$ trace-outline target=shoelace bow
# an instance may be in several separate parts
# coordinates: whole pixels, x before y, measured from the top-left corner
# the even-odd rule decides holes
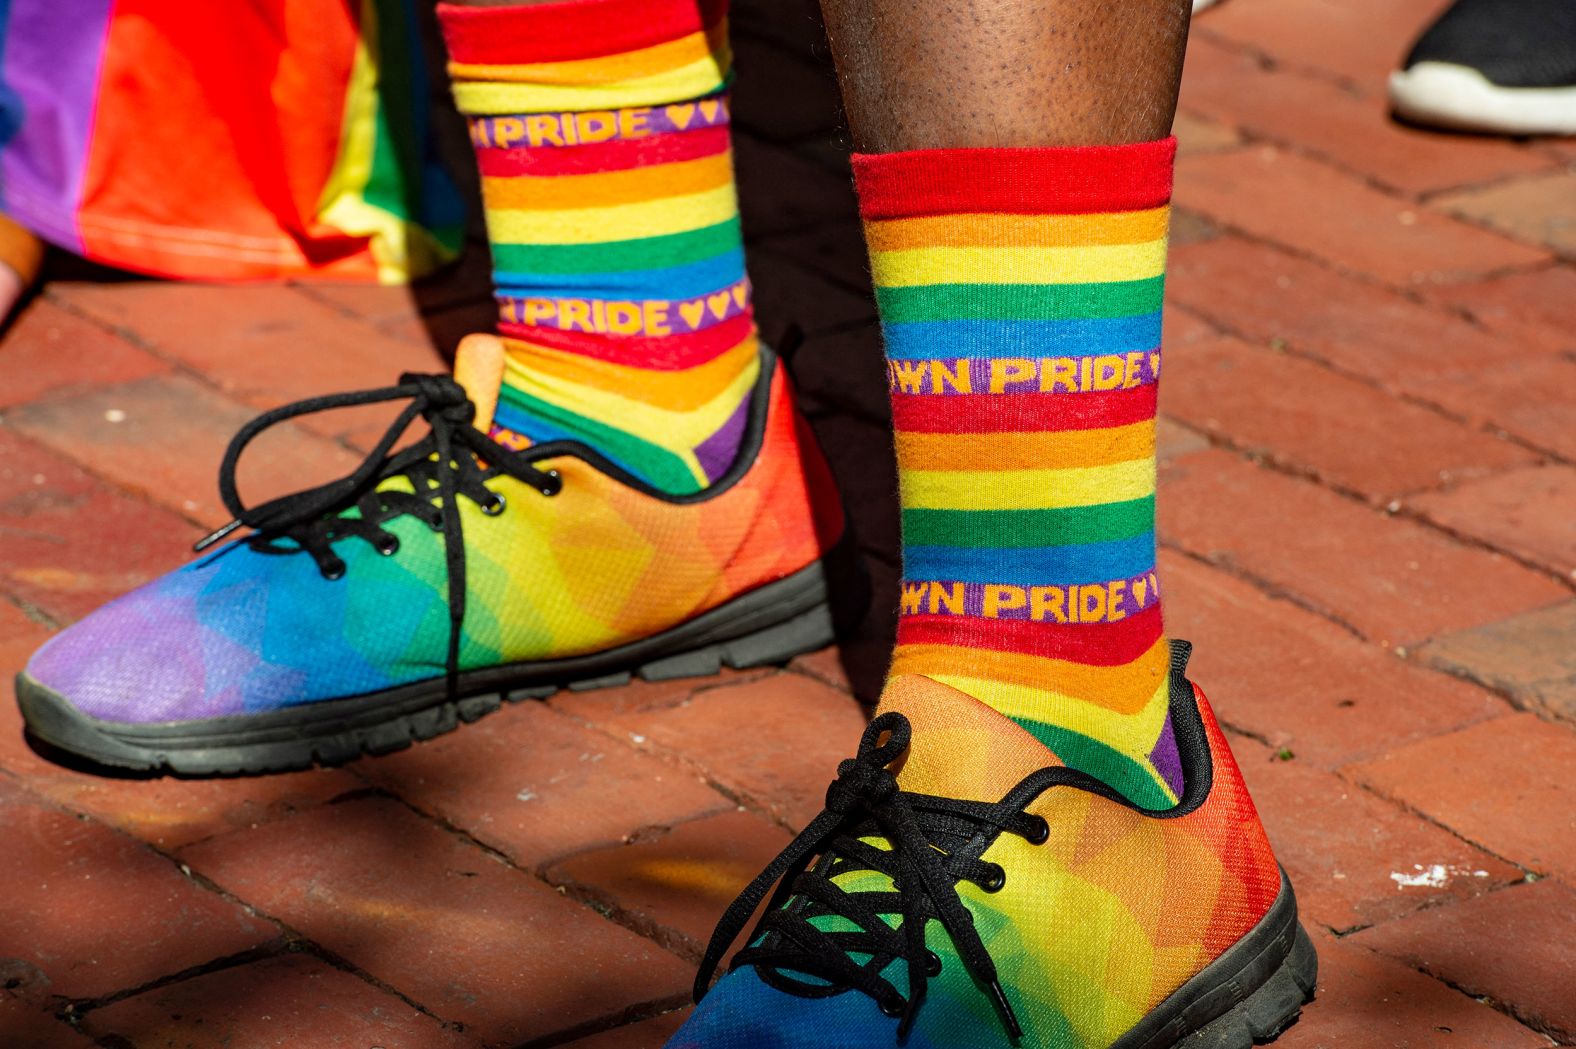
[[[902,1018],[896,1034],[902,1039],[911,1028],[931,977],[940,973],[940,959],[925,946],[925,926],[932,917],[942,923],[969,974],[987,991],[1010,1038],[1023,1033],[970,912],[958,894],[957,883],[966,879],[993,893],[1006,882],[1001,866],[977,858],[998,832],[1007,831],[1040,845],[1050,836],[1046,821],[1011,804],[964,801],[901,791],[887,766],[907,750],[912,729],[904,715],[890,711],[873,720],[864,733],[856,757],[843,761],[827,792],[826,807],[726,910],[709,943],[694,986],[697,1002],[704,995],[720,961],[774,884],[782,879],[748,946],[736,954],[730,969],[753,965],[760,972],[800,974],[825,981],[825,986],[794,981],[785,990],[812,996],[850,988],[869,994],[886,1015]],[[863,871],[884,873],[894,884],[893,892],[849,892],[833,882],[839,875]],[[895,958],[906,961],[909,989],[907,1000],[881,973]],[[860,931],[827,933],[815,927],[809,918],[834,914],[853,922]],[[859,839],[881,837],[892,847],[884,850]],[[895,929],[881,917],[884,913],[902,916]],[[817,854],[823,858],[812,870],[807,865]],[[850,954],[870,955],[862,964]]]
[[[326,579],[339,579],[347,567],[333,549],[334,541],[353,537],[365,540],[386,556],[398,551],[398,538],[381,524],[402,515],[413,515],[444,535],[450,630],[447,657],[447,686],[451,701],[455,695],[466,600],[466,562],[462,520],[456,501],[462,495],[480,505],[485,514],[503,512],[504,498],[486,487],[485,480],[500,473],[514,477],[551,497],[563,486],[557,471],[541,470],[519,452],[508,449],[474,427],[475,407],[462,386],[446,374],[404,373],[396,386],[310,398],[266,412],[242,427],[229,444],[218,473],[221,498],[235,519],[194,544],[199,553],[244,525],[255,530],[248,542],[258,552],[284,554],[307,552]],[[403,399],[410,401],[355,470],[343,478],[250,507],[243,503],[236,488],[235,471],[243,451],[256,437],[274,425],[306,414]],[[389,453],[417,418],[427,420],[431,433],[397,455]],[[414,493],[377,489],[382,480],[402,475],[410,480]],[[348,518],[343,512],[354,507],[360,515]]]

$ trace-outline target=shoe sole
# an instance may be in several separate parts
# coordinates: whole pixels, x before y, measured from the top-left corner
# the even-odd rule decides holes
[[[578,657],[477,669],[459,674],[456,700],[450,702],[444,678],[432,679],[354,697],[321,701],[257,715],[229,716],[198,721],[133,724],[98,720],[74,708],[65,698],[22,673],[16,677],[16,696],[30,734],[46,745],[109,768],[200,775],[278,772],[346,762],[364,755],[388,753],[448,732],[499,709],[504,702],[547,698],[563,689],[586,690],[627,684],[636,676],[649,681],[713,675],[725,667],[740,669],[783,663],[795,656],[824,647],[834,640],[833,617],[827,601],[826,565],[838,556],[836,552],[790,576],[759,588],[659,634],[598,653]]]
[[[1422,62],[1409,69],[1390,74],[1389,95],[1395,112],[1408,121],[1453,129],[1517,135],[1576,135],[1576,86],[1545,88],[1520,88],[1497,86],[1474,68],[1442,62]]]
[[[1245,1049],[1273,1039],[1298,1019],[1302,1006],[1313,1000],[1317,983],[1318,965],[1314,946],[1298,920],[1295,898],[1289,879],[1282,870],[1282,889],[1268,912],[1253,929],[1214,962],[1184,984],[1109,1048],[1114,1049]]]

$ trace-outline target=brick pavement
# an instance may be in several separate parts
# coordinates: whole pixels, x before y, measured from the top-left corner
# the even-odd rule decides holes
[[[1576,150],[1567,144],[1457,138],[1394,126],[1383,115],[1381,74],[1439,0],[1230,0],[1196,25],[1184,91],[1164,431],[1163,545],[1175,633],[1200,643],[1194,668],[1228,727],[1323,954],[1321,994],[1283,1046],[1511,1048],[1576,1042],[1576,408]],[[832,79],[812,0],[757,0],[738,9],[740,165],[765,333],[797,323],[808,336],[792,363],[814,422],[831,448],[883,597],[842,644],[779,670],[581,693],[505,710],[463,733],[341,769],[208,782],[98,778],[49,765],[23,745],[12,705],[0,703],[0,1047],[210,1047],[656,1046],[681,1018],[689,979],[711,921],[735,889],[813,812],[834,764],[852,745],[889,641],[897,539],[877,346]],[[486,323],[485,261],[478,255],[411,295],[403,289],[173,286],[63,268],[0,341],[0,669],[9,675],[48,632],[183,559],[186,544],[219,517],[212,478],[229,431],[257,408],[315,392],[381,384],[401,368],[433,368],[462,332]],[[375,421],[363,415],[287,428],[242,482],[259,494],[344,468]]]

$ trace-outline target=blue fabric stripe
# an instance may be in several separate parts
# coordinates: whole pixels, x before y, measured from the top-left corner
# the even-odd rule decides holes
[[[661,269],[575,275],[556,274],[549,277],[523,273],[495,272],[494,278],[499,294],[520,297],[551,298],[579,298],[609,300],[674,300],[698,297],[732,285],[745,276],[743,249],[736,249],[699,262]]]
[[[1159,311],[1134,317],[1037,321],[1015,320],[1007,321],[975,320],[933,321],[887,324],[883,328],[888,358],[914,360],[1027,356],[1063,356],[1076,357],[1151,351],[1161,344],[1162,319]]]
[[[557,440],[566,440],[587,443],[585,436],[560,427],[523,411],[501,400],[495,411],[494,424],[526,437],[535,445]],[[629,463],[612,454],[606,449],[598,447],[597,451],[630,473],[651,484],[651,479]]]
[[[1020,585],[1079,585],[1135,576],[1155,568],[1155,538],[1152,532],[1129,539],[1084,545],[1012,548],[969,548],[917,545],[904,547],[904,572],[905,578]]]

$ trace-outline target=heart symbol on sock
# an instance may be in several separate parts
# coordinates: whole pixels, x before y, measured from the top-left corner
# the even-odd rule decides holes
[[[686,129],[693,118],[696,106],[692,103],[674,104],[666,106],[665,110],[671,123],[680,130]]]
[[[704,316],[705,304],[699,300],[689,302],[682,302],[678,304],[678,311],[681,317],[686,323],[689,330],[696,330]]]
[[[700,103],[700,110],[704,119],[708,124],[715,123],[721,106],[717,100],[709,100]]]
[[[729,292],[724,291],[708,296],[706,301],[717,319],[721,320],[726,317],[731,296]]]
[[[733,287],[732,292],[732,298],[740,310],[744,309],[746,305],[748,293],[748,288],[746,282],[740,282]]]

